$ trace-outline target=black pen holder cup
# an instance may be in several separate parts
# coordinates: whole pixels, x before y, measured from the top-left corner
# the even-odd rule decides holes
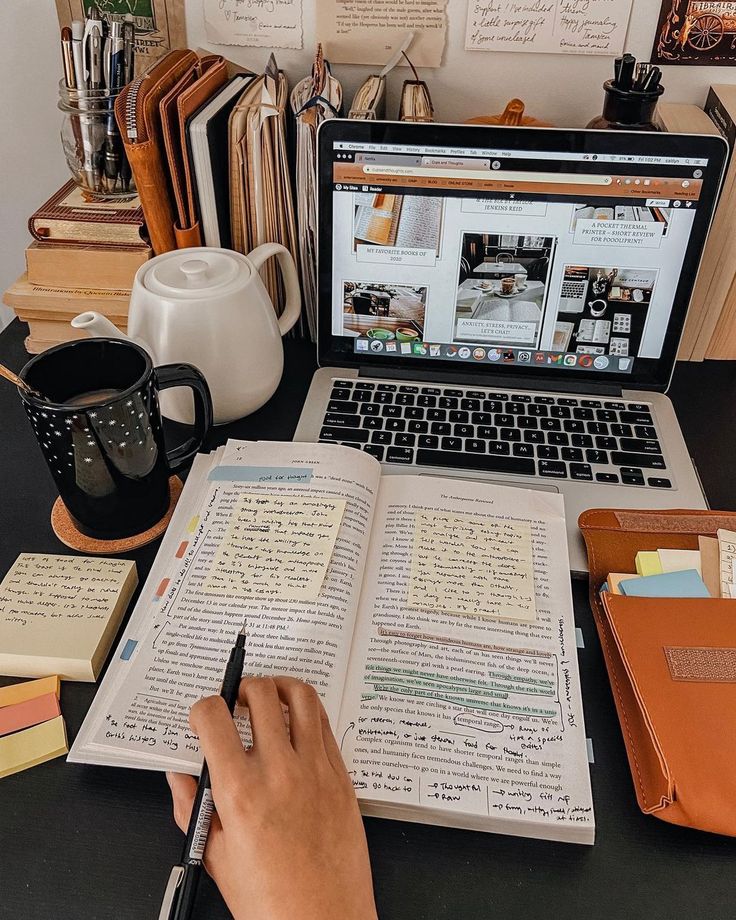
[[[86,198],[111,201],[123,201],[132,199],[136,193],[135,185],[114,114],[114,106],[119,93],[106,90],[79,90],[68,88],[62,80],[59,85],[59,96],[58,107],[64,114],[61,129],[61,141],[68,167],[75,182]]]
[[[586,127],[600,129],[619,130],[660,131],[654,121],[657,103],[665,88],[661,85],[651,92],[625,91],[615,86],[611,79],[602,84],[605,94],[602,114],[589,122]]]
[[[154,367],[148,353],[133,342],[103,338],[89,338],[59,345],[31,358],[19,375],[46,398],[40,398],[19,389],[20,397],[47,465],[71,520],[80,533],[98,540],[116,540],[143,533],[162,519],[169,505],[169,478],[190,462],[201,447],[212,423],[212,405],[207,383],[201,373],[188,363]],[[179,386],[192,388],[195,408],[194,433],[184,444],[167,451],[164,441],[158,395],[162,389]]]

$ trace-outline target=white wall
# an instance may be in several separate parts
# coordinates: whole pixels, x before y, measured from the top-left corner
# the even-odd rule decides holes
[[[56,108],[57,84],[62,72],[54,0],[0,0],[0,36],[5,37],[0,63],[0,169],[2,186],[0,232],[0,290],[4,290],[23,269],[23,251],[28,239],[26,219],[66,178],[66,168],[58,136],[61,115]],[[612,59],[608,57],[463,51],[467,0],[448,0],[448,41],[442,69],[422,71],[421,76],[429,82],[438,120],[451,121],[500,111],[514,95],[524,99],[529,113],[559,125],[581,126],[601,111],[602,96],[601,83],[611,75]],[[664,69],[665,100],[703,103],[710,82],[736,82],[736,67],[668,67]],[[207,45],[202,14],[202,0],[185,0],[189,47],[210,47],[255,70],[261,69],[269,53],[263,49],[229,48]],[[661,0],[634,0],[626,50],[646,61],[650,52]],[[304,51],[279,51],[276,59],[294,81],[307,73],[316,38],[313,19],[316,0],[304,0]],[[334,71],[343,83],[347,101],[371,68],[340,65]],[[390,80],[388,117],[395,117],[398,91],[406,72],[404,68]],[[0,306],[0,328],[10,313]]]
[[[0,57],[0,291],[4,291],[24,270],[24,250],[30,237],[27,228],[28,217],[67,179],[67,170],[59,139],[60,113],[56,107],[61,64],[57,21],[54,0],[2,0],[0,7],[0,34],[3,40],[3,51]],[[12,318],[12,312],[0,304],[0,329]]]

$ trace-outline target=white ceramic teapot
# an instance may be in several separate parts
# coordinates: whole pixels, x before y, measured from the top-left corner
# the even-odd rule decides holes
[[[213,248],[190,248],[167,252],[148,261],[136,273],[129,306],[128,337],[109,320],[95,311],[83,313],[74,318],[71,325],[92,335],[132,339],[147,350],[157,365],[184,362],[195,365],[206,377],[212,396],[215,424],[223,424],[242,417],[261,407],[275,392],[283,371],[282,336],[294,325],[300,315],[301,297],[295,261],[285,247],[269,242],[256,248],[247,256],[229,250]],[[271,300],[257,270],[272,255],[278,259],[287,300],[283,314],[277,319]],[[162,412],[168,417],[191,425],[194,409],[189,391],[174,388],[162,395]]]

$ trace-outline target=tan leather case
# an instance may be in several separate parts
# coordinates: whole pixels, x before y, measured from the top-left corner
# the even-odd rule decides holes
[[[179,248],[202,245],[193,178],[187,150],[186,135],[186,120],[227,81],[227,64],[220,55],[206,55],[199,60],[182,76],[161,101],[160,108],[162,127],[176,209],[175,236]]]
[[[637,598],[599,592],[609,572],[634,572],[636,552],[661,548],[698,549],[698,534],[713,536],[719,528],[736,530],[736,514],[705,511],[638,511],[599,509],[584,512],[578,521],[589,554],[590,598],[625,743],[638,803],[642,810],[664,821],[736,837],[736,600],[713,598]]]
[[[194,51],[183,49],[169,52],[161,58],[141,77],[126,86],[115,103],[115,115],[136,184],[153,250],[158,254],[178,248],[174,232],[175,214],[173,196],[164,145],[159,108],[161,100],[177,82],[198,61]],[[133,114],[136,136],[132,136],[128,119],[129,109]]]

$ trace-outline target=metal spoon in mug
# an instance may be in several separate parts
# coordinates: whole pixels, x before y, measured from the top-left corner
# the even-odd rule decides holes
[[[30,396],[48,401],[46,397],[13,372],[0,363],[0,375],[18,387]]]

